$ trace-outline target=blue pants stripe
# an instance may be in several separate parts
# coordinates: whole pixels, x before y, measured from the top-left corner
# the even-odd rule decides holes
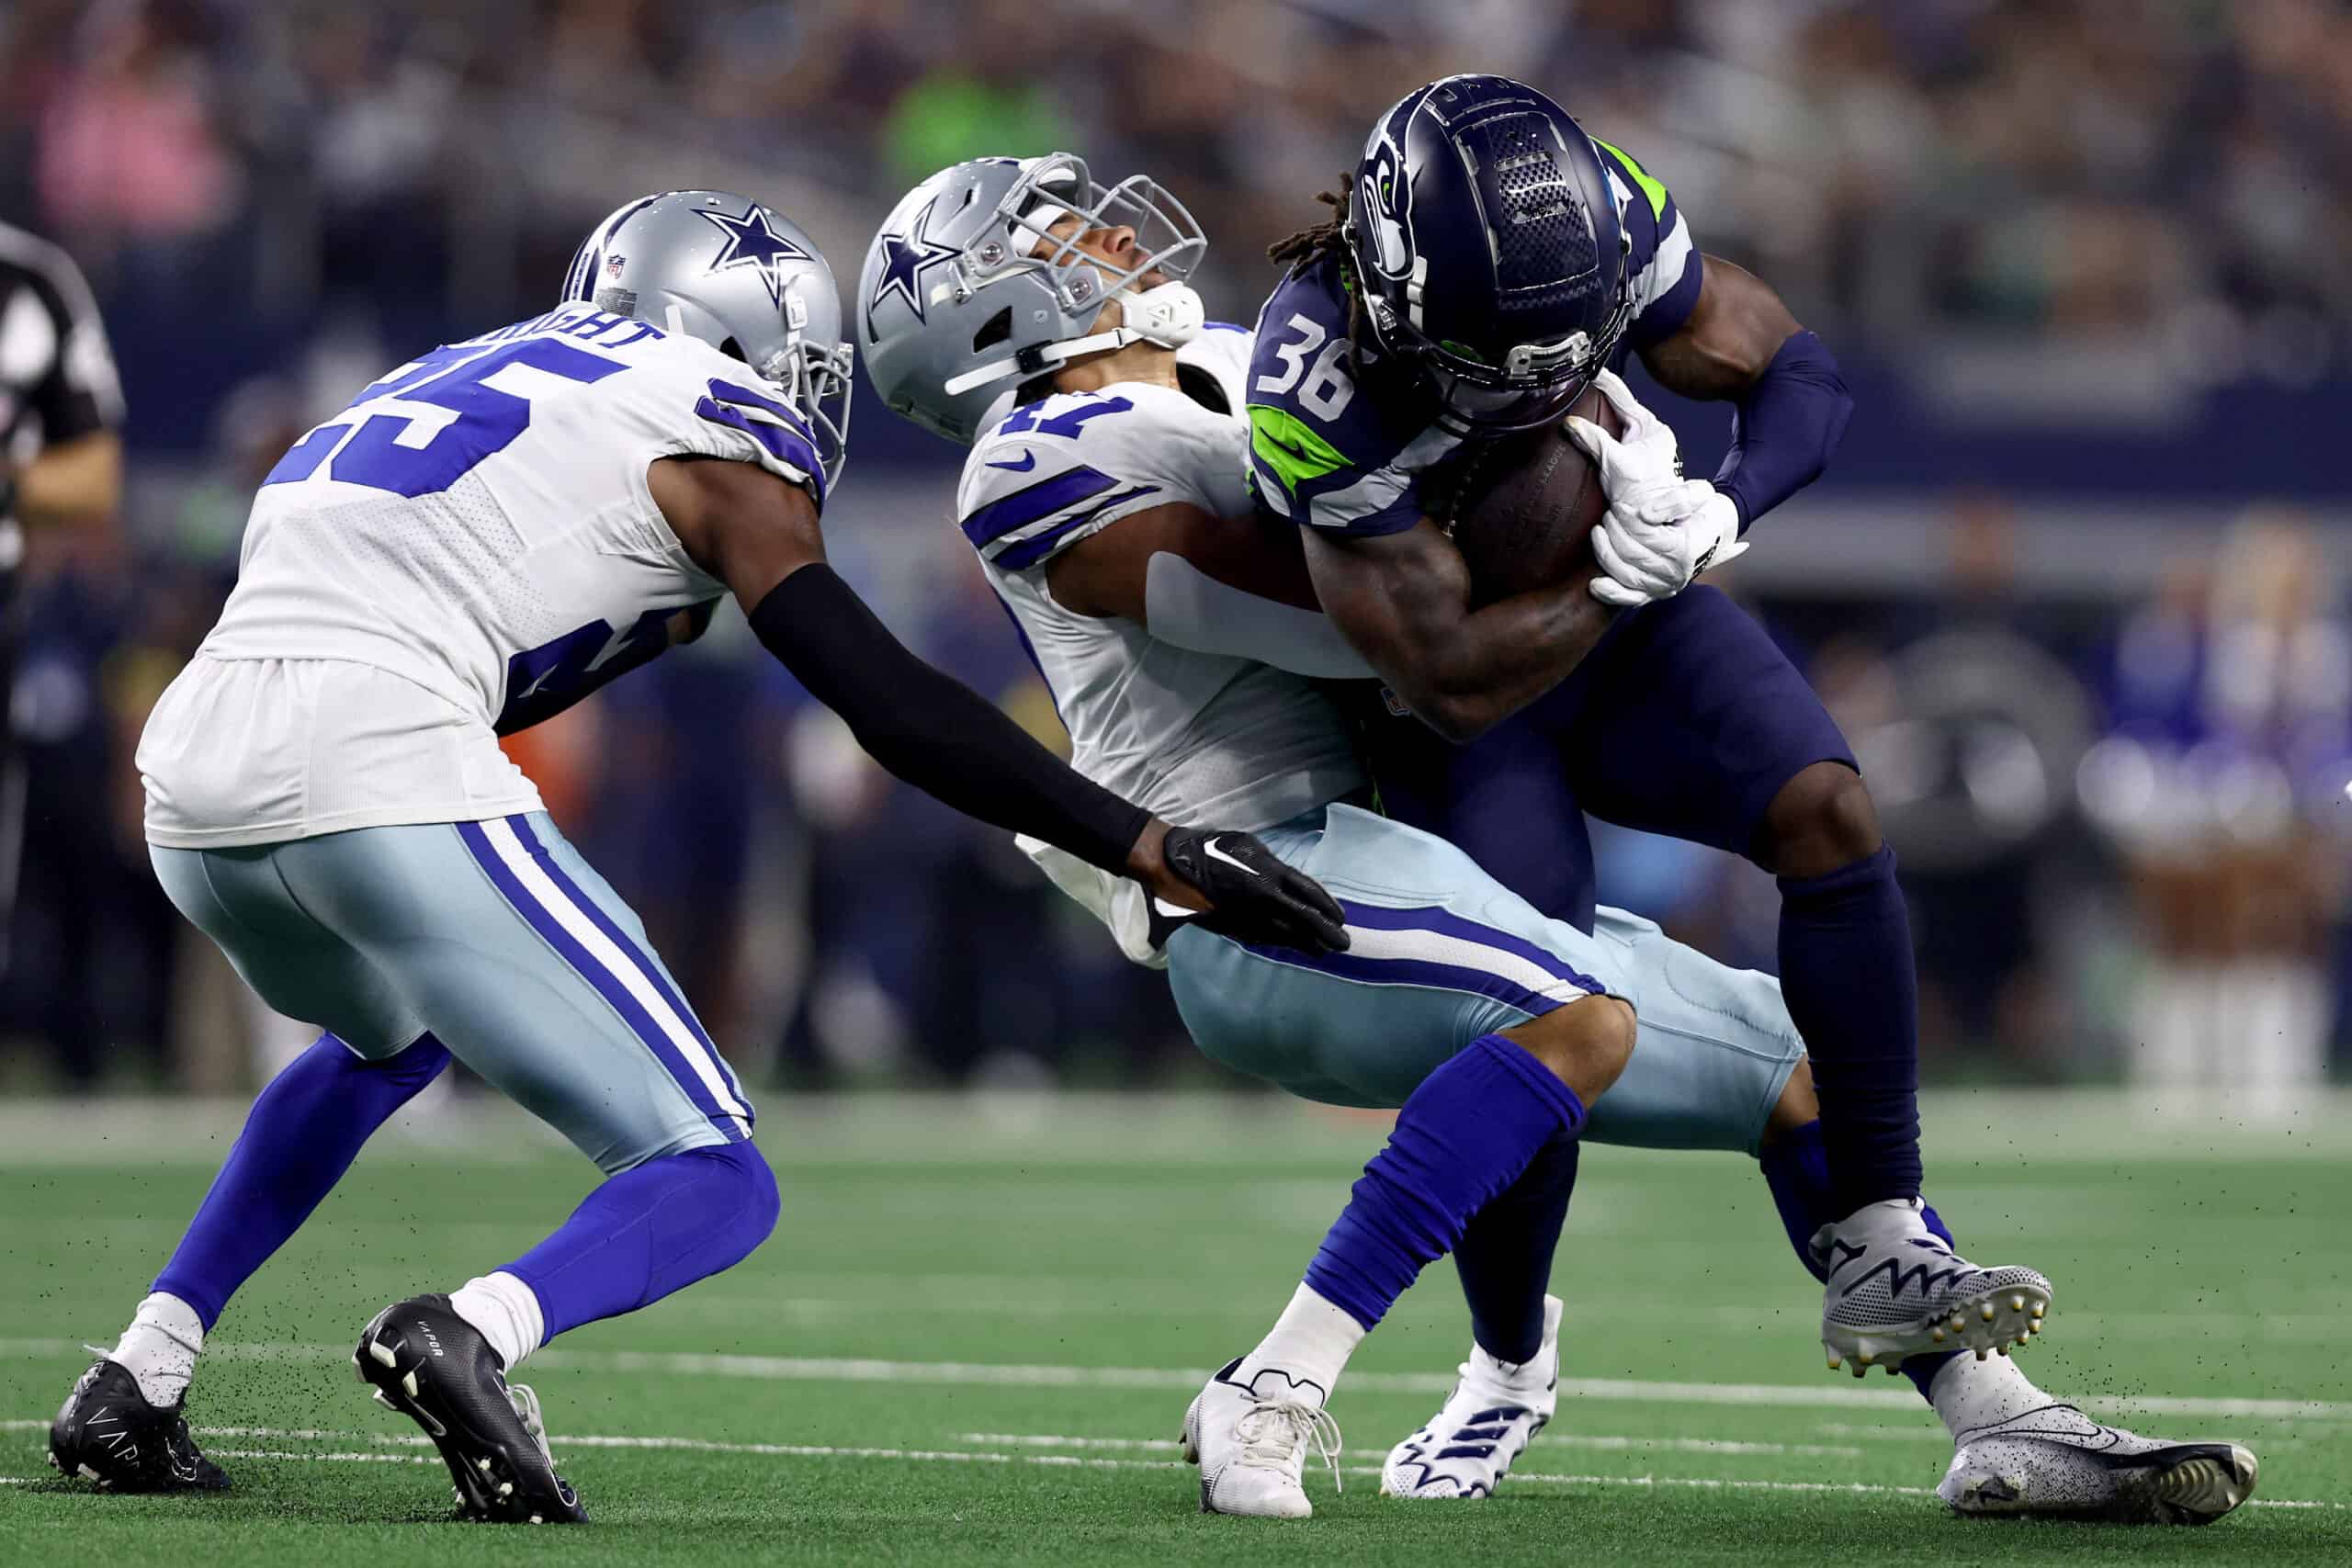
[[[506,818],[522,843],[531,852],[552,881],[636,966],[702,1046],[721,1076],[734,1088],[733,1076],[723,1056],[695,1014],[670,981],[662,966],[609,916],[602,903],[586,893],[537,839],[526,816]],[[748,1102],[737,1089],[729,1113],[740,1116],[747,1125],[756,1120]]]
[[[480,823],[469,822],[455,825],[469,852],[510,904],[544,940],[614,1008],[696,1107],[731,1142],[749,1138],[745,1119],[720,1105],[660,1024],[619,979],[576,939],[553,912],[545,908],[505,863]],[[521,817],[504,818],[560,891],[610,939],[618,936],[594,900],[583,898],[527,831]],[[658,985],[658,971],[643,964],[632,943],[616,942]],[[673,1010],[692,1019],[673,1002]]]
[[[1464,919],[1440,906],[1396,908],[1342,900],[1348,924],[1376,930],[1428,930],[1512,953],[1587,991],[1598,994],[1607,989],[1600,982],[1575,968],[1557,954],[1534,942],[1495,927]]]
[[[1340,904],[1356,942],[1350,951],[1312,956],[1293,948],[1243,944],[1249,951],[1273,961],[1363,983],[1424,987],[1483,996],[1532,1015],[1543,1015],[1577,998],[1556,995],[1556,986],[1539,989],[1528,984],[1528,967],[1586,994],[1603,994],[1605,987],[1529,942],[1434,906],[1397,908],[1341,898]],[[1417,934],[1444,939],[1439,942],[1414,942]]]

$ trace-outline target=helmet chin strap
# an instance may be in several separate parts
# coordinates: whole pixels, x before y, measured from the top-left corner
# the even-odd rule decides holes
[[[1098,353],[1114,351],[1137,342],[1148,342],[1173,351],[1196,338],[1204,322],[1204,304],[1189,284],[1177,279],[1141,290],[1126,290],[1116,296],[1122,306],[1122,326],[1040,346],[1028,366],[1015,356],[990,362],[945,380],[942,390],[950,398],[1014,375],[1035,377]]]

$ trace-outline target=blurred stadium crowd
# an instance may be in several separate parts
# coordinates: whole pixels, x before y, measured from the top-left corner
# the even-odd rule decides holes
[[[10,719],[36,761],[19,917],[0,996],[0,1081],[242,1083],[257,1025],[147,873],[130,751],[148,704],[201,637],[231,578],[250,489],[296,434],[381,369],[431,344],[542,310],[585,226],[630,195],[688,185],[744,189],[796,216],[851,281],[875,224],[907,185],[962,155],[1074,149],[1109,175],[1148,169],[1207,224],[1211,314],[1249,321],[1270,281],[1262,246],[1310,220],[1381,106],[1441,69],[1505,69],[1541,83],[1669,184],[1702,245],[1764,274],[1838,350],[1862,404],[1838,464],[1729,580],[1808,665],[1870,768],[1916,907],[1932,1071],[2295,1087],[2352,1031],[2345,871],[2352,854],[2352,641],[2339,580],[2352,547],[2352,484],[2323,435],[2352,419],[2352,11],[2325,0],[1290,0],[1131,6],[1102,0],[805,0],[676,6],[648,0],[20,0],[0,17],[0,215],[67,245],[100,295],[130,403],[131,487],[119,530],[37,543]],[[517,743],[569,833],[637,906],[709,1023],[755,1077],[1121,1080],[1196,1071],[1158,978],[1129,968],[1007,845],[880,775],[743,636],[714,635]],[[917,647],[1051,731],[1051,709],[946,518],[956,456],[866,400],[828,531],[847,571]],[[1607,835],[1601,889],[1730,959],[1770,964],[1774,896],[1750,871],[1686,846]],[[1696,472],[1723,450],[1724,413],[1673,408]]]

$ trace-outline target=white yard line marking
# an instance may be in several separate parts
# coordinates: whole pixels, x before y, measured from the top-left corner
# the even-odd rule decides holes
[[[437,1455],[416,1455],[372,1452],[223,1449],[208,1450],[208,1457],[218,1459],[294,1461],[319,1462],[352,1462],[435,1464],[441,1462]]]
[[[696,1352],[575,1351],[560,1348],[538,1352],[530,1364],[558,1370],[782,1381],[1198,1391],[1209,1370],[812,1358]],[[1685,1382],[1628,1379],[1562,1378],[1560,1392],[1584,1399],[1634,1403],[1761,1407],[1900,1410],[1922,1414],[1922,1403],[1909,1387],[1871,1390],[1841,1386]],[[2100,1397],[2075,1401],[2087,1411],[2119,1415],[2287,1420],[2352,1420],[2352,1402],[2205,1396]],[[348,1356],[348,1346],[272,1342],[222,1343],[206,1348],[209,1357],[271,1361],[339,1361]],[[1357,1372],[1347,1379],[1351,1393],[1448,1394],[1456,1382],[1451,1374]],[[0,1337],[0,1359],[87,1354],[79,1340]]]
[[[556,1438],[557,1448],[656,1449],[770,1457],[992,1464],[1022,1464],[1045,1467],[1173,1471],[1191,1468],[1180,1460],[1127,1459],[1066,1454],[725,1442],[681,1438],[595,1436]],[[1694,1489],[1698,1490],[1932,1497],[1929,1488],[1871,1483],[1649,1475],[1627,1476],[1514,1471],[1513,1481],[1548,1485]],[[429,1465],[439,1462],[435,1456],[365,1452],[242,1450],[220,1451],[220,1457],[310,1462],[406,1462]],[[2348,1505],[2303,1499],[2254,1499],[2247,1506],[2339,1510]],[[1382,1467],[1366,1464],[1342,1467],[1347,1474],[1378,1477]],[[0,1483],[26,1484],[41,1477],[0,1477]]]
[[[1656,1450],[1715,1455],[1763,1455],[1851,1459],[1863,1457],[1865,1449],[1853,1445],[1787,1444],[1775,1442],[1594,1434],[1549,1430],[1535,1440],[1542,1448],[1572,1447],[1608,1451]],[[968,1432],[953,1434],[956,1441],[978,1447],[1032,1448],[1163,1451],[1172,1447],[1173,1439]]]

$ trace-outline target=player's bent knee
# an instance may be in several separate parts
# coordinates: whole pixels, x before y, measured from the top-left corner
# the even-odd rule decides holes
[[[1781,787],[1768,809],[1756,859],[1778,876],[1801,879],[1827,875],[1876,853],[1883,842],[1871,796],[1861,776],[1839,761],[1820,761],[1804,768]]]
[[[748,1140],[685,1150],[668,1159],[691,1165],[693,1173],[680,1194],[702,1218],[686,1229],[689,1239],[673,1268],[677,1277],[666,1289],[731,1268],[763,1244],[773,1233],[780,1218],[781,1198],[774,1172],[754,1144]]]
[[[780,1218],[781,1194],[772,1168],[754,1143],[748,1140],[702,1151],[722,1161],[737,1174],[735,1184],[741,1208],[735,1226],[746,1255],[764,1242],[774,1231]]]
[[[1794,1065],[1767,1120],[1759,1146],[1768,1148],[1804,1126],[1819,1120],[1820,1111],[1808,1058],[1800,1058]]]
[[[1565,1005],[1528,1023],[1501,1032],[1540,1061],[1589,1105],[1614,1083],[1631,1059],[1638,1030],[1634,1009],[1619,998],[1591,995]]]

